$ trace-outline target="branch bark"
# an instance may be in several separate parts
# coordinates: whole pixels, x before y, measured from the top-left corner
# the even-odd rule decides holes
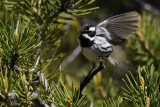
[[[84,79],[81,83],[80,86],[80,93],[79,100],[82,96],[82,92],[83,90],[93,77],[99,72],[105,68],[103,61],[100,61],[100,65],[95,69],[94,68],[92,72],[92,69],[89,73]]]

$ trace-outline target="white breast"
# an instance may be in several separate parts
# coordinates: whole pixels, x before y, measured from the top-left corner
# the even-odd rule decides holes
[[[104,37],[100,36],[98,38],[98,36],[94,38],[94,42],[93,46],[84,48],[82,48],[83,55],[89,60],[92,62],[97,62],[100,60],[98,59],[97,58],[97,57],[101,57],[105,58],[111,54],[112,50],[112,46]]]
[[[82,52],[85,57],[90,61],[93,62],[97,62],[97,58],[99,54],[95,49],[91,48],[82,48]]]

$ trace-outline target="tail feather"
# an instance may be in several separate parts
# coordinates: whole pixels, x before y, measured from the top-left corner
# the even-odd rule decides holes
[[[108,62],[113,65],[116,66],[120,63],[114,59],[113,59],[110,55],[107,59]]]

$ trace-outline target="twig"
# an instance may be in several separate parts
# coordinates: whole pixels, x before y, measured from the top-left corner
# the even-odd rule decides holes
[[[158,16],[160,15],[160,11],[145,1],[143,0],[135,0],[136,2],[140,4],[143,8],[151,12],[155,15],[159,15]]]
[[[144,49],[149,55],[153,57],[154,56],[153,52],[150,51],[152,50],[150,50],[148,45],[146,43],[144,37],[141,32],[137,32],[137,34],[139,37],[142,45]]]
[[[48,105],[44,103],[40,97],[36,98],[34,101],[33,99],[34,105],[36,107],[50,107]]]
[[[155,66],[160,66],[158,65],[159,63],[159,59],[157,59],[155,54],[154,53],[150,48],[145,41],[144,35],[140,32],[137,32],[137,36],[138,35],[140,39],[141,45],[144,51],[148,53],[149,56],[153,58],[155,63],[154,62]]]
[[[104,69],[104,66],[103,61],[100,61],[100,65],[95,69],[88,74],[84,79],[80,85],[80,94],[79,98],[83,97],[82,96],[82,92],[84,88],[96,74],[103,69]]]
[[[65,67],[77,57],[81,51],[79,44],[74,50],[66,59],[66,61],[65,59],[61,65],[63,67]]]
[[[34,105],[34,107],[50,107],[48,105],[44,103],[40,97],[38,97],[38,93],[36,90],[34,93],[33,91],[32,95],[31,92],[28,92],[28,94],[31,94],[30,97],[28,98],[35,98],[37,99],[32,100],[32,101]],[[11,92],[12,93],[8,93],[8,95],[7,102],[8,100],[11,104],[11,106],[13,102],[14,104],[14,102],[11,101],[17,100],[16,101],[20,100],[18,99],[21,98],[17,93]],[[0,93],[0,101],[5,101],[1,96],[3,94]],[[21,100],[18,104],[16,102],[15,105],[15,106],[19,106],[17,105],[21,104]],[[36,97],[37,97],[38,98],[36,98]]]

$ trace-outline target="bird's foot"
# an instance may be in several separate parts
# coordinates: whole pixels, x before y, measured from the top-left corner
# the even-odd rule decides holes
[[[103,68],[104,70],[105,66],[104,64],[103,57],[102,56],[98,56],[97,59],[99,59],[100,63],[99,67]]]

